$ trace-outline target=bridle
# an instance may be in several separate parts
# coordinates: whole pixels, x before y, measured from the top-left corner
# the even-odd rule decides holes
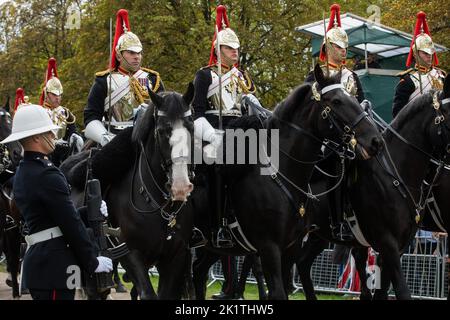
[[[436,114],[432,125],[438,126],[437,134],[442,140],[443,146],[445,146],[445,152],[437,159],[431,154],[425,151],[421,148],[412,143],[400,135],[392,126],[388,124],[375,113],[374,114],[378,119],[377,123],[382,127],[389,131],[402,142],[415,150],[429,158],[431,162],[437,165],[437,168],[426,194],[422,184],[420,198],[418,202],[414,199],[413,195],[408,186],[403,180],[399,174],[398,170],[392,158],[384,138],[383,141],[388,160],[394,172],[391,172],[387,166],[383,169],[391,176],[395,179],[393,183],[397,188],[400,184],[404,186],[409,197],[413,203],[415,208],[415,219],[416,223],[419,223],[422,213],[425,208],[427,199],[430,197],[432,191],[432,187],[439,177],[445,164],[446,157],[450,154],[450,138],[447,131],[450,131],[450,129],[447,123],[445,123],[445,117],[442,112],[441,107],[450,103],[450,97],[439,101],[438,92],[436,91],[432,93],[433,102],[431,103]],[[377,158],[381,166],[384,167],[383,162]]]
[[[152,169],[145,147],[141,141],[139,141],[139,151],[137,154],[132,178],[129,198],[132,206],[135,211],[144,214],[151,214],[159,212],[161,217],[168,222],[169,230],[167,240],[171,239],[175,231],[173,228],[176,223],[176,217],[186,203],[182,201],[173,201],[170,191],[166,192],[164,187],[160,186]],[[157,132],[158,119],[161,117],[167,117],[167,113],[159,110],[155,109],[154,118],[155,120],[154,139],[154,152],[159,154],[162,160],[161,167],[167,177],[167,181],[166,185],[171,185],[172,181],[171,172],[173,163],[187,160],[182,158],[168,159],[164,158],[161,148],[160,136]],[[135,203],[133,198],[136,175],[138,176],[138,182],[140,186],[138,190],[139,194],[144,198],[145,202],[150,205],[151,209],[139,209]],[[156,187],[157,191],[164,200],[160,203],[151,191],[149,187],[146,183],[143,176],[143,171],[147,172],[151,179],[151,183]],[[190,110],[184,112],[182,119],[192,118],[192,111]],[[192,163],[189,167],[189,178],[194,177],[194,166]],[[193,133],[191,136],[191,143],[193,143]]]
[[[0,174],[2,174],[5,172],[9,173],[13,173],[12,171],[7,168],[10,168],[12,164],[12,161],[10,153],[6,144],[0,144]],[[6,116],[9,121],[10,122],[11,122],[11,118],[10,113],[6,111],[0,110],[0,117]]]
[[[355,128],[360,124],[362,120],[366,119],[370,120],[369,116],[366,111],[361,111],[356,118],[351,124],[347,124],[346,121],[335,112],[332,107],[324,104],[322,98],[323,95],[331,91],[341,89],[346,93],[343,84],[335,84],[324,87],[319,93],[317,88],[318,83],[316,81],[312,86],[312,95],[311,99],[315,100],[319,104],[322,109],[321,116],[323,120],[329,121],[330,128],[335,128],[342,137],[341,144],[328,139],[322,139],[318,137],[296,124],[278,117],[274,114],[271,116],[281,123],[286,125],[299,133],[307,136],[325,148],[330,150],[340,156],[353,161],[355,157],[354,149],[357,143],[355,136]],[[280,152],[295,162],[303,164],[317,164],[325,159],[327,159],[320,155],[317,160],[307,162],[296,159],[280,148],[279,147]]]

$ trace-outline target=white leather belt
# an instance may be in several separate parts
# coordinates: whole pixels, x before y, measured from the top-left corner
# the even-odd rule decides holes
[[[35,244],[52,239],[60,237],[63,235],[62,232],[59,227],[55,227],[47,229],[46,229],[36,233],[26,236],[25,237],[26,242],[28,246],[29,247]]]
[[[242,116],[242,113],[238,110],[223,110],[222,113],[223,116]],[[204,113],[206,114],[211,114],[219,116],[219,111],[217,110],[209,110]]]

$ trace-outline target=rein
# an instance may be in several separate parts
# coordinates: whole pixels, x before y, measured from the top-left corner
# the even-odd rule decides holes
[[[431,182],[427,193],[425,196],[423,185],[420,189],[420,196],[419,201],[416,202],[413,195],[408,186],[401,177],[389,151],[387,144],[384,138],[382,139],[386,152],[389,165],[393,168],[394,172],[392,173],[387,166],[385,168],[378,158],[380,165],[389,175],[395,179],[393,183],[397,188],[401,184],[403,185],[407,193],[415,208],[415,218],[416,223],[420,223],[421,215],[426,206],[426,201],[431,194],[433,185],[439,177],[445,165],[444,161],[447,155],[445,154],[442,159],[437,159],[433,156],[407,140],[388,124],[377,114],[374,111],[373,114],[377,117],[378,121],[374,119],[381,127],[390,131],[403,143],[429,158],[431,162],[438,166]],[[434,124],[440,126],[438,131],[444,132],[445,138],[444,143],[447,142],[446,152],[450,154],[449,141],[445,130],[442,131],[442,123],[446,120],[441,111],[440,107],[450,102],[450,98],[444,99],[439,103],[437,96],[437,92],[434,92],[433,97],[433,107],[436,112],[437,116],[435,117]]]
[[[139,141],[139,147],[140,151],[136,156],[135,165],[134,165],[129,197],[132,208],[137,212],[144,214],[150,214],[159,213],[162,219],[168,222],[167,226],[171,229],[166,239],[170,240],[174,234],[173,228],[176,224],[176,220],[177,216],[181,210],[186,204],[186,202],[176,201],[180,204],[175,208],[175,202],[171,200],[171,195],[163,190],[164,188],[160,186],[151,167],[149,159],[142,141]],[[133,197],[135,189],[136,176],[138,176],[140,186],[138,193],[143,196],[144,200],[152,207],[150,210],[145,210],[138,208]],[[156,187],[157,191],[162,197],[164,199],[163,203],[159,203],[152,194],[149,187],[146,183],[143,176],[143,169],[150,175],[152,184]],[[169,177],[169,168],[172,163],[172,158],[170,161],[166,161],[161,164],[161,169],[167,174],[170,184],[171,177]],[[161,159],[163,159],[158,140],[158,136],[155,129],[155,152],[159,152]],[[163,117],[168,115],[163,111],[158,110],[154,116],[159,116]],[[183,114],[183,118],[192,116],[191,109]]]

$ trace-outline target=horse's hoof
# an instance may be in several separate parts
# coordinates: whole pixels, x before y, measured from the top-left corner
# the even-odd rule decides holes
[[[127,289],[122,284],[118,284],[120,285],[117,285],[115,289],[116,293],[126,293],[127,291]]]
[[[125,272],[122,276],[122,280],[127,283],[130,283],[131,281],[129,278],[127,273]]]

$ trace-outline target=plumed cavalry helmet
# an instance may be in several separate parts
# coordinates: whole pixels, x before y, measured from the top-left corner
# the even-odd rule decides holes
[[[53,57],[48,60],[48,64],[45,76],[44,85],[40,98],[40,100],[39,104],[42,105],[44,104],[44,101],[48,93],[51,93],[56,95],[59,96],[63,94],[63,88],[61,83],[58,77],[55,57],[54,59]]]
[[[240,42],[236,34],[229,26],[229,21],[227,15],[225,6],[219,5],[216,10],[216,23],[218,34],[215,33],[213,38],[210,56],[209,64],[211,65],[217,63],[217,56],[215,50],[216,50],[217,40],[219,41],[220,45],[226,45],[234,49],[238,49],[240,46]]]
[[[51,120],[47,111],[42,107],[38,105],[31,104],[24,108],[19,108],[15,114],[13,119],[12,130],[11,134],[7,138],[0,142],[1,143],[7,143],[23,139],[24,138],[43,133],[50,131],[58,130],[60,127],[53,124],[52,120]]]
[[[417,15],[416,24],[409,54],[407,60],[406,64],[409,68],[412,62],[412,58],[414,57],[418,60],[416,56],[418,51],[423,51],[428,54],[433,55],[433,64],[438,66],[438,60],[435,48],[434,46],[426,19],[426,14],[420,10]]]
[[[122,52],[126,50],[138,53],[140,53],[143,49],[140,39],[133,33],[131,32],[128,15],[128,11],[124,9],[120,9],[117,13],[116,18],[116,23],[115,36],[112,51],[111,68],[117,67],[117,63],[116,56]]]
[[[14,112],[16,112],[18,108],[28,104],[28,96],[27,98],[24,94],[24,89],[22,88],[17,88],[16,93],[14,108]]]
[[[329,22],[326,33],[326,37],[323,42],[320,53],[320,59],[325,62],[326,56],[325,52],[324,47],[327,42],[331,44],[335,44],[342,48],[348,48],[348,38],[347,34],[344,29],[343,30],[341,26],[340,11],[340,6],[337,4],[333,4],[330,9],[330,17]]]

